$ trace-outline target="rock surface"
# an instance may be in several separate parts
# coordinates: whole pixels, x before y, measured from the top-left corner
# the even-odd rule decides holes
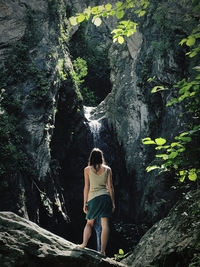
[[[100,266],[98,267],[114,266],[125,267],[126,265],[102,256],[98,253],[92,250],[86,249],[80,249],[74,244],[39,227],[39,226],[32,222],[22,218],[10,212],[0,212],[0,267],[20,267],[24,266],[29,267],[41,267],[45,266],[58,267],[64,266],[73,267],[80,266],[87,267]]]
[[[66,208],[62,194],[62,188],[56,174],[60,167],[52,159],[50,144],[55,126],[55,117],[61,89],[66,93],[71,102],[69,112],[76,110],[79,105],[80,99],[78,99],[76,88],[71,78],[70,73],[73,69],[72,64],[66,43],[69,37],[68,26],[68,22],[65,11],[68,5],[65,1],[48,1],[44,0],[22,1],[7,1],[0,1],[0,68],[1,74],[0,85],[0,89],[4,88],[5,92],[3,98],[4,104],[1,115],[5,113],[5,118],[14,118],[19,133],[14,131],[11,127],[4,131],[8,131],[4,145],[1,138],[1,157],[5,156],[7,152],[3,149],[9,143],[11,143],[12,148],[8,162],[12,162],[11,158],[14,150],[17,154],[13,156],[13,161],[15,165],[12,171],[9,165],[2,173],[0,188],[1,192],[0,210],[9,210],[47,227],[52,227],[60,220],[67,218],[66,212]],[[9,103],[17,105],[19,110],[18,114],[10,109]],[[5,120],[5,128],[7,124]]]
[[[182,200],[178,202],[170,212],[168,216],[157,223],[144,235],[136,247],[133,254],[131,255],[123,261],[130,266],[135,267],[155,266],[172,267],[174,266],[179,267],[187,267],[196,253],[200,254],[200,212],[199,214],[200,206],[200,189],[192,192],[187,193]],[[193,265],[198,266],[199,261]]]

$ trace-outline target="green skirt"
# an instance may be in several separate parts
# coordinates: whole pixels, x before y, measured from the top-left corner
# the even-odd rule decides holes
[[[101,195],[94,198],[87,202],[87,210],[86,219],[89,220],[98,218],[105,217],[109,218],[112,217],[112,202],[110,196],[105,194],[106,195]]]

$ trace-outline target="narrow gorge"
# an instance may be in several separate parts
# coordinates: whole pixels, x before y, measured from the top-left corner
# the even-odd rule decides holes
[[[200,222],[199,213],[200,203],[198,183],[199,175],[195,182],[190,181],[180,182],[176,175],[176,168],[164,173],[157,170],[146,172],[147,166],[157,164],[155,157],[155,150],[152,145],[143,145],[142,140],[148,137],[153,139],[161,137],[171,142],[191,124],[193,119],[200,126],[198,108],[193,117],[187,114],[183,104],[166,106],[171,99],[176,97],[178,89],[174,85],[180,81],[194,76],[194,67],[199,65],[199,55],[188,60],[189,46],[180,45],[181,40],[190,35],[193,29],[199,25],[199,5],[197,1],[151,0],[144,16],[139,17],[133,12],[126,10],[123,19],[137,21],[137,31],[121,44],[113,41],[111,32],[116,28],[120,20],[116,16],[102,17],[101,26],[96,26],[89,19],[72,27],[69,19],[89,6],[115,5],[117,1],[41,0],[0,0],[0,190],[0,266],[18,267],[29,266],[120,266],[196,267],[200,262]],[[105,259],[96,253],[96,237],[94,233],[88,245],[90,249],[80,250],[75,246],[82,241],[82,233],[85,223],[83,208],[84,167],[88,164],[89,153],[93,147],[98,147],[103,151],[106,163],[112,168],[116,203],[116,209],[111,222],[111,231],[106,255],[115,260]],[[161,86],[156,94],[151,93],[153,86]],[[119,248],[125,251],[126,256],[118,254]],[[197,96],[199,100],[199,84],[196,83]],[[196,148],[200,145],[197,137]],[[194,152],[196,159],[200,153]],[[118,1],[122,3],[134,1]],[[199,44],[198,36],[195,44]],[[199,159],[195,164],[199,167]],[[122,262],[115,262],[123,258]]]

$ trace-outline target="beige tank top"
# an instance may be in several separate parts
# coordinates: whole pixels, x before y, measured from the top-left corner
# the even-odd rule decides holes
[[[106,194],[107,195],[109,195],[109,192],[107,188],[107,186],[108,170],[106,167],[104,173],[100,175],[95,174],[91,167],[90,166],[89,175],[90,187],[88,195],[88,201],[98,196]]]

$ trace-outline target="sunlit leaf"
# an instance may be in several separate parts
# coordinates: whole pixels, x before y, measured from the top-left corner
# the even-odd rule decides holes
[[[179,42],[180,45],[184,45],[182,44],[184,43],[188,40],[187,39],[183,39]]]
[[[142,10],[144,11],[142,11],[137,15],[140,17],[144,16],[146,12],[147,11]]]
[[[110,11],[112,7],[112,5],[110,4],[106,4],[105,7],[107,11]]]
[[[187,135],[188,135],[188,132],[184,132],[180,134],[180,137]]]
[[[189,54],[190,59],[191,58],[197,55],[199,53],[197,51],[193,51],[193,52]]]
[[[142,143],[144,141],[151,140],[151,138],[149,137],[145,137],[147,138],[142,139]]]
[[[168,157],[170,159],[174,159],[176,156],[177,158],[178,152],[176,151],[172,152],[171,152]]]
[[[116,5],[118,8],[122,6],[123,3],[120,1],[116,3]]]
[[[94,19],[93,22],[97,27],[101,25],[102,21],[99,17],[98,17]]]
[[[72,26],[73,25],[74,26],[78,24],[76,19],[78,18],[75,17],[70,17],[69,20]]]
[[[165,86],[155,86],[151,91],[151,93],[155,93],[159,91],[165,90],[167,89],[163,87]]]
[[[181,176],[179,180],[181,181],[179,182],[184,182],[186,176],[184,175],[185,176]]]
[[[183,145],[181,145],[181,144],[177,142],[173,142],[172,144],[171,142],[171,147],[179,146],[177,147],[183,147]]]
[[[161,158],[162,156],[163,159],[167,159],[168,157],[168,155],[166,154],[160,154],[156,155],[156,157]]]
[[[124,38],[121,36],[119,36],[118,39],[118,43],[123,44],[124,42]]]
[[[125,14],[124,10],[118,10],[116,14],[116,17],[119,19],[123,18],[124,14]]]
[[[189,173],[188,178],[190,179],[188,180],[195,181],[196,181],[197,177],[197,174],[195,173]]]
[[[85,20],[85,17],[82,13],[79,17],[78,15],[78,22],[80,23]]]
[[[115,15],[116,11],[115,13],[115,10],[111,10],[110,13],[110,15]]]
[[[121,249],[119,249],[119,253],[120,255],[124,255],[124,251]]]
[[[111,34],[116,33],[114,34],[119,33],[123,32],[122,29],[115,29],[110,33],[113,33]]]
[[[147,144],[154,144],[156,143],[152,140],[150,141],[145,141],[142,143],[146,145]]]
[[[166,143],[166,139],[162,138],[156,138],[155,141],[157,145],[161,145],[161,146],[165,144]]]
[[[149,172],[156,169],[160,169],[160,167],[155,165],[156,166],[148,166],[146,169],[147,172]]]
[[[158,146],[154,149],[158,150],[162,149],[166,149],[170,147],[169,145],[165,146]]]
[[[194,37],[191,36],[187,39],[186,44],[187,46],[191,46],[195,44],[196,40]]]

